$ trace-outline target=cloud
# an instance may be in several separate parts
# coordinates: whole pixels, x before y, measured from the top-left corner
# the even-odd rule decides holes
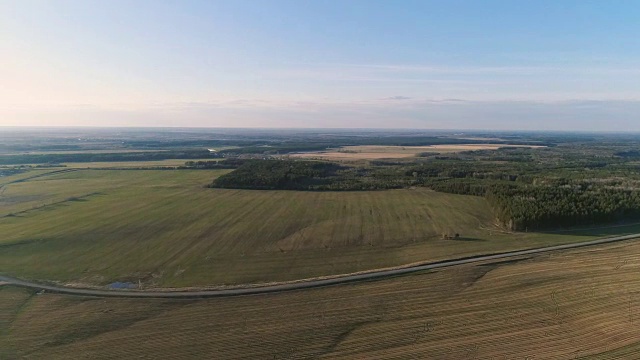
[[[385,100],[395,100],[393,101],[402,100],[408,100],[412,99],[411,97],[403,96],[391,96],[393,97],[389,97],[382,99]]]

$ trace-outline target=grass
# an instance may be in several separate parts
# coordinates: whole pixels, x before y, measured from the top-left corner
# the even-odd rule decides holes
[[[259,296],[185,301],[140,299],[86,298],[51,294],[35,295],[30,291],[6,286],[0,289],[0,350],[0,358],[64,359],[69,357],[99,359],[144,358],[288,359],[292,358],[351,359],[463,359],[470,358],[491,359],[602,359],[639,357],[640,277],[639,242],[627,243],[545,254],[518,261],[464,266],[365,283]]]
[[[592,239],[603,233],[639,232],[640,226],[564,233],[502,233],[491,227],[492,214],[483,198],[439,193],[423,189],[412,189],[370,192],[307,192],[209,189],[202,187],[225,170],[76,170],[7,185],[0,201],[0,272],[23,278],[98,285],[119,281],[141,282],[145,287],[177,287],[240,284],[284,281],[354,272],[413,263]],[[460,240],[442,240],[442,232],[462,234]]]

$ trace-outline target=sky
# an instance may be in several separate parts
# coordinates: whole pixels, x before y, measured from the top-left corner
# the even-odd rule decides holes
[[[367,128],[624,131],[640,131],[640,1],[528,1],[292,0],[165,1],[121,0],[0,0],[0,126],[121,126]]]

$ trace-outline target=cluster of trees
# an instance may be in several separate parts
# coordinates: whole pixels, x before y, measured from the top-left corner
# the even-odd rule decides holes
[[[531,178],[521,169],[512,167],[508,168],[495,166],[478,166],[478,164],[468,163],[464,163],[452,161],[446,162],[431,162],[416,166],[406,167],[404,171],[406,176],[412,176],[424,180],[427,178],[435,178],[458,179],[464,178],[515,181],[531,181]]]

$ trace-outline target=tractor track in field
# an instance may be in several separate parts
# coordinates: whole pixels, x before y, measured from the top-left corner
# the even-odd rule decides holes
[[[265,294],[306,289],[378,280],[423,271],[476,263],[480,263],[517,257],[593,246],[618,242],[640,238],[640,234],[628,235],[604,238],[585,242],[544,247],[475,256],[427,263],[398,268],[374,270],[360,273],[339,275],[327,278],[303,280],[292,282],[213,290],[166,291],[140,290],[106,290],[70,287],[40,283],[0,275],[0,283],[42,291],[69,295],[103,297],[140,298],[163,298],[186,299],[224,297]]]

